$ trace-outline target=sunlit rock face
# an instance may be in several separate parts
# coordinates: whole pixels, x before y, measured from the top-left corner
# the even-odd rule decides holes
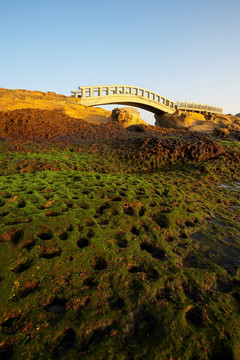
[[[155,125],[160,127],[167,128],[182,129],[186,129],[192,131],[208,132],[212,132],[216,129],[221,128],[225,128],[230,130],[228,131],[240,131],[240,119],[237,117],[232,115],[212,114],[205,113],[185,112],[178,109],[174,114],[170,115],[165,113],[161,114],[155,114]]]
[[[139,124],[143,124],[147,125],[147,123],[143,120],[141,119],[140,114],[137,109],[131,107],[128,107],[124,108],[114,108],[112,112],[112,117],[113,121],[116,121],[122,123],[124,127],[127,126]]]
[[[31,91],[22,89],[20,90],[13,90],[0,88],[0,112],[5,111],[10,111],[26,109],[44,110],[48,110],[67,115],[73,118],[85,120],[86,122],[93,123],[106,123],[111,122],[111,112],[98,107],[89,107],[83,106],[79,104],[77,99],[63,95],[61,95],[51,92]]]

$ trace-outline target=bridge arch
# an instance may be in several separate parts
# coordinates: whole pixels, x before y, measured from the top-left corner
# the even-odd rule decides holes
[[[78,90],[71,92],[74,94],[75,98],[79,99],[79,104],[86,106],[96,106],[114,104],[118,104],[138,107],[142,109],[147,110],[153,113],[159,113],[166,112],[171,114],[175,112],[175,102],[160,95],[145,89],[137,87],[125,85],[104,85],[106,86],[101,86],[79,87]]]

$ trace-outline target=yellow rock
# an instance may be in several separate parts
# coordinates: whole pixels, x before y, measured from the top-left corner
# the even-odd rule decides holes
[[[30,109],[53,110],[57,110],[65,112],[68,115],[72,117],[86,120],[87,122],[96,123],[108,122],[112,121],[111,115],[111,111],[107,111],[101,108],[87,107],[78,104],[78,100],[71,97],[56,94],[51,92],[47,93],[38,91],[18,90],[11,90],[0,88],[0,111],[4,111],[21,109],[32,108]]]
[[[128,107],[124,108],[115,108],[112,112],[112,117],[113,121],[117,121],[121,123],[125,127],[129,127],[127,126],[141,124],[148,125],[145,121],[140,118],[140,114],[137,109],[131,107]]]
[[[187,129],[191,131],[208,132],[210,133],[214,131],[214,129],[221,128],[228,128],[234,131],[240,131],[240,118],[232,115],[214,114],[191,112],[178,110],[173,114],[163,114],[155,115],[156,122],[155,125],[166,128]]]

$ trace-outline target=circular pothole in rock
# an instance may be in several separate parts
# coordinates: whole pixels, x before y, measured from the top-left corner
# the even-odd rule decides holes
[[[188,219],[185,223],[186,226],[189,227],[193,227],[194,226],[194,222],[189,220]]]
[[[0,207],[3,207],[6,203],[7,202],[3,199],[0,199]]]
[[[140,231],[136,226],[132,226],[131,230],[130,230],[133,235],[139,236],[140,235]]]
[[[42,247],[44,248],[39,249],[39,256],[40,258],[51,259],[55,257],[60,256],[62,252],[62,249],[60,247],[56,247],[50,248]]]
[[[15,265],[10,268],[10,270],[14,273],[18,274],[21,273],[26,270],[30,267],[30,261],[26,260],[28,261],[23,261],[15,264]]]
[[[144,215],[146,211],[145,207],[142,206],[139,211],[139,215],[140,217],[144,216]]]
[[[126,195],[126,193],[122,191],[119,191],[119,195],[122,195],[120,196],[125,197]]]
[[[126,206],[125,206],[123,210],[124,214],[128,215],[129,216],[134,216],[135,214],[133,207],[130,205]]]
[[[66,229],[68,232],[74,231],[73,230],[74,228],[72,224],[69,224]]]
[[[88,229],[86,233],[87,238],[93,238],[95,235],[95,233],[93,229]]]
[[[188,323],[196,327],[201,327],[205,325],[207,321],[207,316],[203,311],[203,310],[197,307],[192,307],[186,312],[185,317]]]
[[[11,314],[3,320],[1,324],[2,328],[2,332],[4,333],[11,334],[16,332],[17,331],[18,331],[22,321],[22,318],[20,314]]]
[[[167,254],[161,249],[156,246],[150,242],[146,240],[142,242],[141,241],[140,246],[141,250],[146,251],[152,255],[152,257],[153,257],[160,260],[164,260],[167,256]]]
[[[44,213],[46,217],[56,217],[60,215],[60,212],[51,210],[48,211]]]
[[[89,241],[88,238],[84,237],[83,237],[78,240],[77,241],[77,245],[79,248],[83,248],[88,246],[89,245]]]
[[[59,298],[55,297],[56,298],[51,299],[48,304],[44,306],[44,309],[48,312],[58,313],[62,313],[66,312],[66,306],[67,300],[63,298]]]
[[[88,277],[83,280],[83,285],[86,286],[91,289],[97,287],[98,283],[96,279],[92,277]]]
[[[142,268],[141,267],[137,265],[131,265],[133,264],[129,265],[127,269],[129,271],[127,272],[133,273],[137,273],[142,272]]]
[[[107,262],[104,257],[99,255],[94,255],[96,256],[92,257],[91,262],[91,266],[96,270],[102,270],[106,269],[108,265]]]
[[[22,201],[19,201],[17,206],[19,207],[17,208],[23,208],[27,205],[26,204],[25,200],[21,200]]]
[[[11,242],[16,245],[17,244],[23,239],[24,235],[24,231],[22,229],[18,229],[13,228],[9,229],[4,233],[3,232],[2,237],[3,241]]]
[[[33,281],[28,281],[26,282],[19,288],[18,293],[18,297],[20,298],[24,298],[31,294],[37,290],[39,290],[40,286],[40,285],[39,281],[35,281],[31,280]]]
[[[10,213],[7,211],[3,211],[1,212],[0,213],[0,217],[4,217],[8,215]]]
[[[42,230],[37,233],[37,236],[42,240],[51,240],[53,238],[53,234],[51,229],[49,228],[42,228]]]
[[[155,201],[151,201],[149,204],[150,207],[155,207],[156,206],[156,202]]]
[[[33,237],[31,237],[27,239],[22,242],[22,248],[25,249],[29,250],[35,245],[37,240]]]
[[[58,235],[60,239],[65,241],[66,240],[68,239],[69,235],[67,231],[63,230],[64,231],[61,231]]]

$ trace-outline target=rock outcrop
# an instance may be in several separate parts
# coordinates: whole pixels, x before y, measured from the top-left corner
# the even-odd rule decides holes
[[[58,141],[66,141],[71,138],[71,142],[81,142],[83,139],[90,138],[100,139],[104,137],[105,132],[112,134],[110,137],[113,137],[112,131],[117,137],[120,130],[120,132],[124,129],[120,123],[114,123],[113,121],[105,123],[90,123],[84,119],[72,117],[60,110],[25,109],[27,108],[10,111],[0,111],[0,138],[9,139],[25,139],[38,140],[43,139],[48,140],[58,139]]]
[[[140,114],[137,109],[131,107],[127,107],[125,108],[114,108],[114,110],[112,112],[112,120],[115,121],[119,122],[125,127],[127,127],[133,125],[141,124],[148,125],[146,122],[141,119]]]
[[[233,131],[240,131],[240,119],[237,117],[232,115],[214,114],[203,113],[187,112],[178,110],[172,115],[166,113],[162,114],[156,114],[155,117],[156,120],[155,125],[161,127],[167,128],[182,129],[186,129],[191,131],[195,131],[211,133],[216,129],[221,128],[225,128],[229,130],[229,132]]]
[[[87,107],[78,104],[78,100],[74,98],[63,95],[59,95],[55,93],[51,92],[32,91],[26,90],[12,90],[0,88],[0,111],[9,111],[24,109],[28,109],[58,111],[69,116],[73,118],[80,119],[84,120],[90,123],[107,123],[112,121],[111,115],[111,111],[107,111],[101,108]]]

